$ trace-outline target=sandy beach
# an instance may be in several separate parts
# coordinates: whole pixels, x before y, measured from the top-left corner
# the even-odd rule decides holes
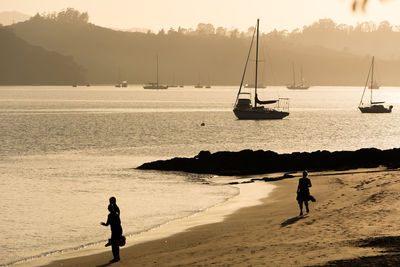
[[[353,263],[361,262],[372,265],[384,259],[396,262],[397,258],[395,250],[388,254],[383,247],[359,246],[369,241],[387,237],[397,237],[399,230],[397,226],[400,217],[397,209],[400,203],[400,172],[380,169],[367,169],[338,172],[309,173],[313,186],[310,193],[318,200],[310,205],[310,214],[300,217],[295,195],[299,173],[294,178],[273,182],[276,187],[270,195],[262,200],[259,204],[240,209],[219,222],[197,226],[173,235],[127,247],[121,250],[121,261],[112,266],[208,266],[212,265],[255,266],[301,266],[335,264],[340,265],[347,262],[331,262],[337,260],[355,259]],[[110,251],[103,253],[53,262],[47,266],[107,266],[112,256]],[[394,245],[390,242],[386,242],[385,247]],[[265,182],[257,182],[252,185],[261,185]]]

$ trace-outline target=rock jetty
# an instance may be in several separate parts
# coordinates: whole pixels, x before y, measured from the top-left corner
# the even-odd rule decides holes
[[[375,168],[380,166],[384,166],[388,168],[396,168],[400,167],[400,148],[384,150],[373,148],[364,148],[354,151],[337,151],[331,152],[327,151],[301,152],[296,152],[288,154],[279,154],[272,151],[254,150],[244,150],[237,152],[224,151],[213,153],[206,151],[202,151],[193,158],[182,158],[178,157],[167,160],[160,160],[142,164],[138,169],[173,171],[179,171],[203,174],[232,175],[240,175],[259,174],[281,172],[288,172],[305,170],[314,171],[337,170],[344,170],[360,168]]]

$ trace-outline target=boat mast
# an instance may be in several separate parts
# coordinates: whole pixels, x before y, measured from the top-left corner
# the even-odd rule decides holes
[[[256,48],[256,61],[255,78],[255,98],[254,105],[256,108],[257,104],[257,100],[256,102],[257,96],[257,90],[258,80],[257,82],[258,74],[258,54],[259,36],[259,19],[257,19],[257,31]]]
[[[156,74],[157,76],[156,78],[157,88],[159,83],[158,77],[159,79],[158,66],[158,54],[156,55],[157,65],[156,63],[157,69]]]
[[[247,68],[247,67],[251,53],[252,46],[254,41],[254,37],[256,32],[256,29],[254,29],[251,41],[250,46],[247,57],[243,73],[239,89],[237,95],[235,103],[235,107],[237,103],[240,95],[244,80]]]
[[[296,84],[295,79],[295,69],[293,61],[292,63],[292,67],[293,81],[293,86],[297,85]]]
[[[363,98],[365,94],[366,89],[368,86],[369,77],[371,73],[372,65],[371,65],[369,69],[367,77],[364,88],[361,99],[360,98],[359,108],[362,104],[363,106]]]
[[[372,94],[373,90],[371,89],[373,89],[373,85],[374,71],[374,57],[373,55],[372,61],[372,65],[371,69],[372,67],[371,79],[371,83],[370,87],[371,91],[370,98],[370,102],[372,105]]]
[[[301,65],[300,74],[300,79],[301,77],[300,81],[300,85],[303,85],[304,84],[303,79],[304,81],[303,76],[303,69]]]

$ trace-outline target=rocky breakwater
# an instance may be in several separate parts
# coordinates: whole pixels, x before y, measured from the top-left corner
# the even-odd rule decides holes
[[[232,152],[224,151],[213,153],[206,151],[202,151],[193,158],[180,158],[178,157],[167,160],[160,160],[142,164],[138,169],[173,171],[179,171],[204,174],[231,175],[238,175],[259,174],[279,172],[286,172],[306,170],[314,171],[335,170],[344,170],[360,168],[375,168],[380,166],[384,166],[390,168],[396,168],[400,167],[400,148],[384,150],[373,148],[365,148],[354,151],[333,151],[295,152],[288,154],[279,154],[272,151],[254,150],[244,150],[237,152]]]

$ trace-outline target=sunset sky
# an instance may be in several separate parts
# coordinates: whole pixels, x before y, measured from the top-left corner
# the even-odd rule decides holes
[[[366,12],[354,14],[351,10],[351,0],[141,0],[39,0],[0,0],[0,11],[18,11],[30,15],[37,13],[59,11],[65,8],[69,7],[88,12],[92,23],[103,26],[122,29],[137,28],[144,28],[157,31],[162,28],[166,29],[182,27],[187,28],[196,28],[198,23],[211,23],[215,26],[232,27],[244,30],[254,25],[256,18],[261,18],[261,31],[270,31],[275,28],[279,30],[284,29],[292,30],[312,23],[321,18],[331,18],[338,23],[354,24],[360,21],[373,21],[377,23],[387,20],[394,25],[400,25],[400,1],[396,0],[385,1],[371,0]]]

